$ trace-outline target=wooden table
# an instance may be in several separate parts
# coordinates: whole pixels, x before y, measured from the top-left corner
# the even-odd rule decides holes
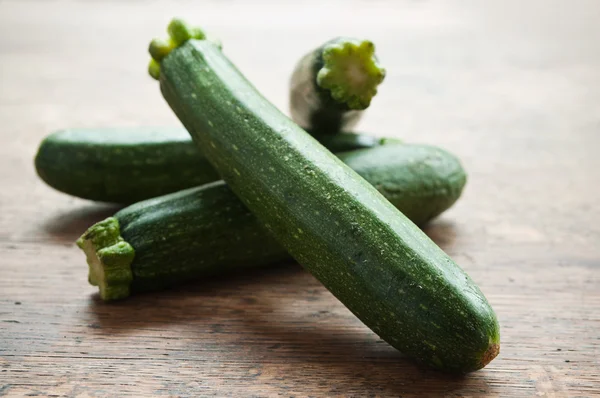
[[[378,2],[374,5],[359,1],[249,5],[243,2],[137,1],[105,2],[0,0],[0,113],[2,139],[0,149],[0,395],[103,396],[127,395],[216,396],[593,396],[600,392],[600,36],[600,4],[596,1],[475,1]],[[299,55],[337,34],[365,36],[377,42],[379,57],[389,70],[386,80],[360,128],[375,134],[440,145],[460,155],[471,179],[460,203],[426,229],[428,234],[469,272],[497,311],[502,327],[502,354],[485,369],[460,379],[416,367],[364,326],[310,275],[294,264],[232,278],[209,280],[175,291],[144,295],[114,305],[102,304],[86,281],[87,266],[73,242],[88,226],[114,212],[116,208],[68,197],[45,186],[36,176],[31,162],[40,139],[52,130],[68,127],[170,125],[178,123],[160,96],[156,83],[146,76],[148,39],[160,34],[173,14],[199,22],[222,38],[227,53],[269,99],[282,108],[287,108],[287,78]]]

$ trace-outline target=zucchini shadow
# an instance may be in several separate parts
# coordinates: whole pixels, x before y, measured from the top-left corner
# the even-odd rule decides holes
[[[43,222],[42,230],[49,236],[67,241],[71,243],[77,239],[93,224],[113,215],[124,206],[113,204],[108,204],[94,203],[90,202],[90,205],[83,206],[56,213],[45,219]]]
[[[88,333],[95,339],[112,339],[112,344],[121,344],[124,351],[142,337],[151,344],[135,351],[142,359],[167,358],[195,369],[200,379],[208,367],[218,366],[223,377],[274,386],[285,386],[283,393],[290,395],[349,396],[389,396],[412,395],[439,396],[451,394],[494,393],[495,386],[486,380],[487,370],[461,377],[451,376],[420,367],[383,341],[359,321],[317,281],[297,264],[290,263],[230,276],[213,278],[176,289],[155,293],[141,294],[121,302],[104,303],[96,296],[91,298],[88,309]]]
[[[421,228],[425,233],[431,239],[441,248],[446,252],[451,255],[451,252],[456,243],[456,239],[458,234],[457,228],[453,222],[447,219],[442,218],[433,220],[429,223],[421,227]]]

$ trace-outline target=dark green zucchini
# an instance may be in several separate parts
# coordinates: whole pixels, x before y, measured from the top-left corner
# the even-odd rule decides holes
[[[377,92],[377,88],[385,76],[385,70],[379,64],[374,52],[375,48],[374,44],[367,40],[340,37],[329,41],[305,56],[299,61],[292,75],[290,91],[290,110],[292,118],[298,125],[318,135],[349,129],[354,126]]]
[[[372,186],[267,101],[244,77],[216,46],[207,41],[190,40],[164,58],[160,65],[160,87],[164,97],[207,158],[233,191],[289,254],[315,276],[362,321],[383,339],[409,356],[439,369],[455,372],[469,372],[484,366],[499,353],[499,326],[494,312],[484,296],[470,277],[414,224],[392,205]]]
[[[78,241],[78,245],[85,250],[89,266],[89,281],[99,288],[101,297],[105,300],[122,299],[136,292],[164,289],[202,277],[271,264],[290,257],[260,225],[256,219],[222,181],[137,203],[118,212],[114,216],[91,227]],[[395,206],[417,224],[423,224],[451,206],[459,197],[466,181],[466,175],[457,158],[438,148],[422,145],[388,145],[342,153],[338,157],[374,186]],[[116,249],[123,261],[104,266],[104,259]]]
[[[215,181],[220,179],[215,170],[193,143],[189,134],[183,128],[167,127],[132,127],[120,128],[69,129],[53,133],[43,140],[35,158],[35,165],[38,175],[50,186],[64,193],[91,200],[127,204]],[[382,139],[364,135],[345,133],[322,136],[324,145],[336,152],[376,146],[386,142],[393,142],[393,139]]]

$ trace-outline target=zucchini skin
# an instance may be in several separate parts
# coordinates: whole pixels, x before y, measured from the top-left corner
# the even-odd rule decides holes
[[[374,46],[371,42],[347,37],[339,37],[329,41],[302,57],[297,64],[290,79],[290,110],[291,118],[300,126],[316,135],[329,134],[353,128],[357,123],[377,92],[377,87],[383,80],[385,76],[385,69],[379,66],[377,58],[374,54]],[[368,82],[358,89],[353,88],[352,74],[346,73],[350,62],[352,69],[360,74],[361,80]],[[325,76],[323,72],[330,72],[329,76]]]
[[[186,130],[180,127],[128,127],[124,128],[111,128],[67,129],[50,134],[41,143],[34,161],[35,167],[39,177],[51,187],[61,192],[89,200],[128,204],[216,181],[220,179],[217,173],[194,144]],[[321,138],[327,147],[336,152],[371,147],[395,141],[391,139],[381,139],[360,134],[343,133],[326,135]]]
[[[220,181],[133,204],[117,212],[114,217],[111,245],[115,242],[126,242],[136,253],[130,265],[132,277],[123,282],[129,288],[107,291],[111,284],[101,287],[101,296],[106,300],[125,298],[131,293],[164,289],[207,276],[231,273],[244,269],[260,267],[291,258],[260,224],[256,218],[231,191],[224,182]],[[466,174],[458,159],[449,153],[433,146],[391,144],[383,146],[340,153],[339,158],[379,189],[390,202],[416,223],[424,223],[453,204],[460,195],[466,181]],[[96,256],[95,249],[86,250],[84,237],[79,243],[88,256],[92,268]],[[97,279],[92,274],[96,270],[90,269],[90,279]],[[92,231],[99,227],[91,226]]]
[[[269,233],[263,230],[254,217],[231,191],[223,181],[218,181],[199,187],[193,188],[134,204],[116,213],[114,217],[118,220],[123,239],[135,249],[135,257],[131,265],[133,280],[130,286],[133,293],[168,288],[199,278],[219,274],[231,273],[245,269],[269,265],[288,258],[287,252],[279,246]]]
[[[467,181],[467,175],[458,158],[448,152],[434,146],[410,144],[390,144],[368,149],[351,151],[337,155],[341,160],[381,193],[388,201],[416,225],[422,226],[450,208],[459,198]]]
[[[499,327],[495,313],[477,286],[461,268],[457,265],[413,223],[387,201],[379,192],[273,106],[258,92],[214,45],[205,41],[192,40],[170,53],[161,63],[160,87],[164,97],[208,159],[232,190],[294,258],[310,272],[363,322],[384,340],[407,355],[423,363],[445,371],[462,373],[476,370],[488,364],[499,352]]]

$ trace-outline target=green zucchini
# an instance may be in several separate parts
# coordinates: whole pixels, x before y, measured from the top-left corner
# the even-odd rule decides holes
[[[385,69],[380,66],[376,56],[374,44],[367,40],[341,37],[329,41],[306,55],[299,61],[291,77],[290,98],[290,110],[292,119],[300,126],[317,134],[328,133],[349,129],[354,126],[377,92],[377,88],[385,76]]]
[[[219,180],[218,174],[193,143],[189,134],[185,129],[172,127],[132,127],[122,128],[69,129],[56,132],[43,139],[35,158],[35,165],[38,175],[50,186],[64,193],[91,200],[127,204]],[[321,136],[324,145],[336,152],[371,147],[394,141],[393,139],[382,139],[358,134],[344,133]]]
[[[495,313],[480,290],[464,271],[414,224],[384,198],[377,190],[278,110],[254,88],[216,46],[207,41],[190,40],[170,53],[160,64],[160,86],[163,96],[211,163],[233,191],[287,252],[316,277],[363,322],[383,339],[407,355],[431,366],[452,372],[469,372],[484,366],[499,353],[499,327]]]
[[[128,297],[131,293],[163,289],[202,277],[271,264],[290,257],[286,251],[262,228],[257,220],[222,181],[137,203],[121,210],[112,217],[89,228],[77,242],[86,253],[89,266],[89,282],[99,288],[101,297],[106,301]],[[448,208],[458,199],[466,181],[466,174],[457,158],[441,149],[424,145],[410,145],[390,144],[383,146],[341,153],[339,158],[379,190],[390,202],[416,223],[422,224]],[[114,250],[122,260],[115,262]],[[107,256],[113,262],[107,265],[104,260]]]

